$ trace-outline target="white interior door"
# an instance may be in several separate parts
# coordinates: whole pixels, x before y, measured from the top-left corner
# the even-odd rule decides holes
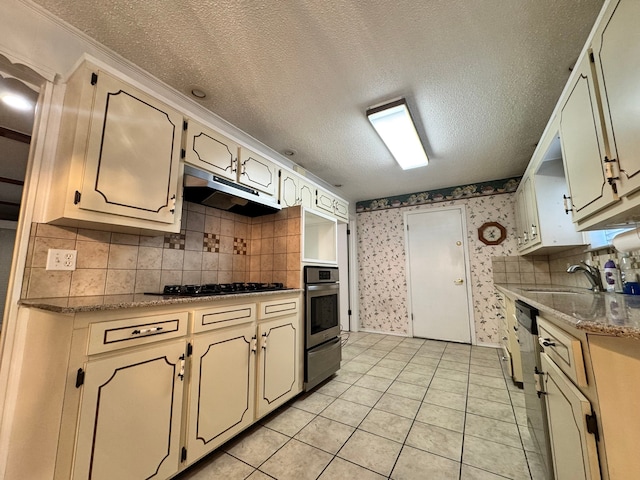
[[[404,214],[407,227],[406,248],[408,255],[407,263],[408,271],[410,306],[413,328],[413,336],[434,339],[470,343],[471,339],[467,263],[465,257],[464,212],[462,208],[455,208]]]

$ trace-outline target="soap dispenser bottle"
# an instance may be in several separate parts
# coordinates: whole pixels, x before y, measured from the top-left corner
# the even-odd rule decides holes
[[[612,292],[621,291],[622,289],[619,271],[618,270],[613,260],[609,259],[604,265],[605,281],[605,287],[608,292]]]

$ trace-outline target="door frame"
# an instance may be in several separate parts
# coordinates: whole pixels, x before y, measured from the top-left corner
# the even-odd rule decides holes
[[[407,288],[407,305],[409,325],[408,332],[409,336],[413,338],[413,310],[411,280],[411,262],[409,250],[409,231],[407,227],[409,218],[412,215],[455,210],[459,211],[461,215],[461,223],[465,273],[465,283],[467,294],[467,306],[469,321],[470,345],[477,345],[474,314],[472,289],[470,281],[471,273],[469,258],[469,247],[466,211],[466,205],[453,205],[453,206],[422,208],[403,213],[404,233],[405,265],[405,273]]]

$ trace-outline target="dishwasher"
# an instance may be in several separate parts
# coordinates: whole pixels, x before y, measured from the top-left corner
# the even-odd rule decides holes
[[[533,441],[536,445],[543,461],[549,480],[554,479],[546,409],[544,395],[540,395],[537,391],[541,390],[542,375],[540,354],[542,350],[538,341],[537,309],[517,299],[515,305],[518,326],[517,333],[522,363],[523,383],[528,429]]]

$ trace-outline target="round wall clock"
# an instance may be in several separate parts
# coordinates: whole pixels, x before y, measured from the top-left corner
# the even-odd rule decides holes
[[[503,242],[506,238],[506,229],[500,224],[496,222],[485,222],[478,230],[478,234],[479,240],[488,245],[497,245]]]

